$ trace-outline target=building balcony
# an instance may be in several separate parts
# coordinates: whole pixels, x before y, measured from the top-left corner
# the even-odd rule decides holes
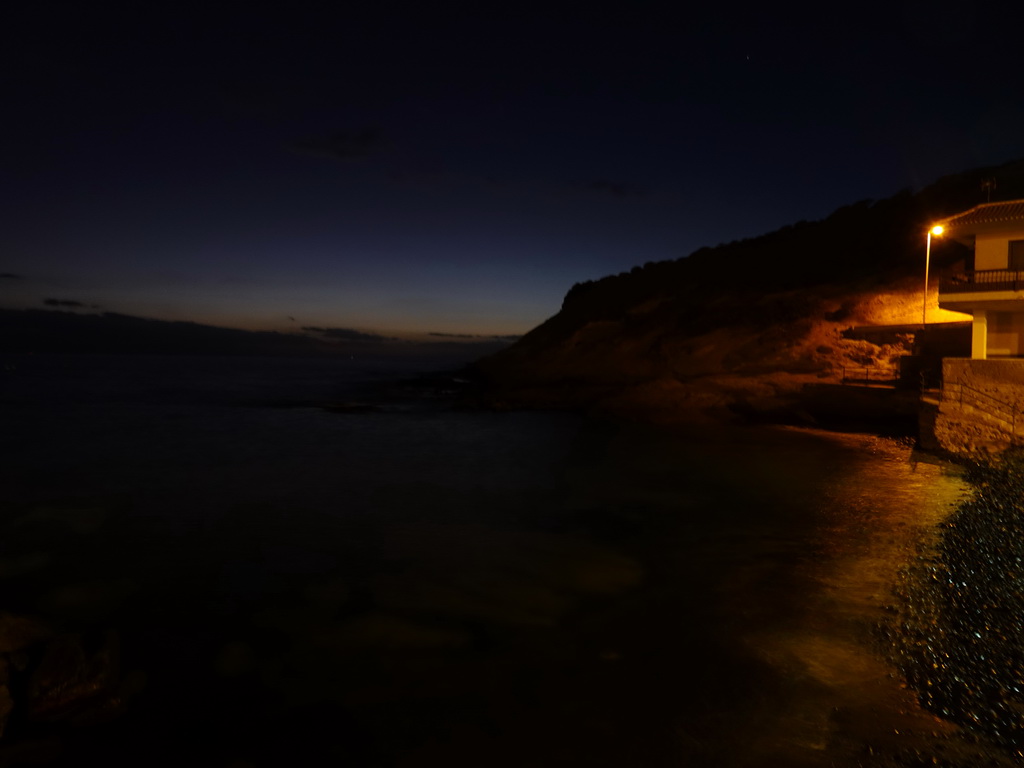
[[[940,280],[939,291],[940,295],[951,294],[1005,292],[1024,291],[1024,271],[1005,269],[997,270],[974,270],[962,272]]]

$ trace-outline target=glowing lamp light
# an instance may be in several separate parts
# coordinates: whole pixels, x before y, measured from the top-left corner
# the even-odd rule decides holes
[[[926,327],[927,304],[927,298],[930,260],[930,249],[932,236],[941,236],[945,228],[941,225],[935,225],[927,231],[926,258],[924,280],[922,315],[922,330]]]

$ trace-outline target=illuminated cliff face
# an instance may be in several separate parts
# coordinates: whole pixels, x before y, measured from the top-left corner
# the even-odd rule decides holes
[[[887,290],[871,294],[866,294],[860,298],[853,313],[855,324],[878,325],[919,324],[921,320],[922,308],[922,298],[921,283],[910,280],[905,280]],[[971,315],[939,308],[938,303],[938,281],[929,284],[927,307],[928,323],[962,322],[971,320]]]

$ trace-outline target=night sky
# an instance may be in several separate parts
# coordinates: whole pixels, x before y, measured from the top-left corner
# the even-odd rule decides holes
[[[895,1],[882,4],[546,4],[541,11],[524,4],[267,3],[29,3],[5,13],[0,44],[3,113],[0,307],[104,311],[271,331],[313,326],[385,334],[519,334],[554,314],[570,285],[827,214],[841,205],[922,186],[947,173],[1024,157],[1024,98],[1019,31],[1011,19],[964,4]]]

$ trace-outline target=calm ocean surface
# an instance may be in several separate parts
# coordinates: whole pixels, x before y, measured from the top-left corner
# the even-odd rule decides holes
[[[117,717],[82,715],[41,723],[13,714],[6,743],[58,765],[104,765],[591,766],[857,766],[864,745],[896,730],[932,727],[873,646],[872,626],[883,619],[892,581],[922,535],[967,493],[963,482],[934,464],[912,462],[909,447],[870,436],[759,428],[667,432],[553,413],[457,411],[431,389],[393,386],[403,374],[432,365],[427,361],[65,356],[10,359],[0,381],[0,610],[37,621],[117,660],[103,679],[118,701]]]

